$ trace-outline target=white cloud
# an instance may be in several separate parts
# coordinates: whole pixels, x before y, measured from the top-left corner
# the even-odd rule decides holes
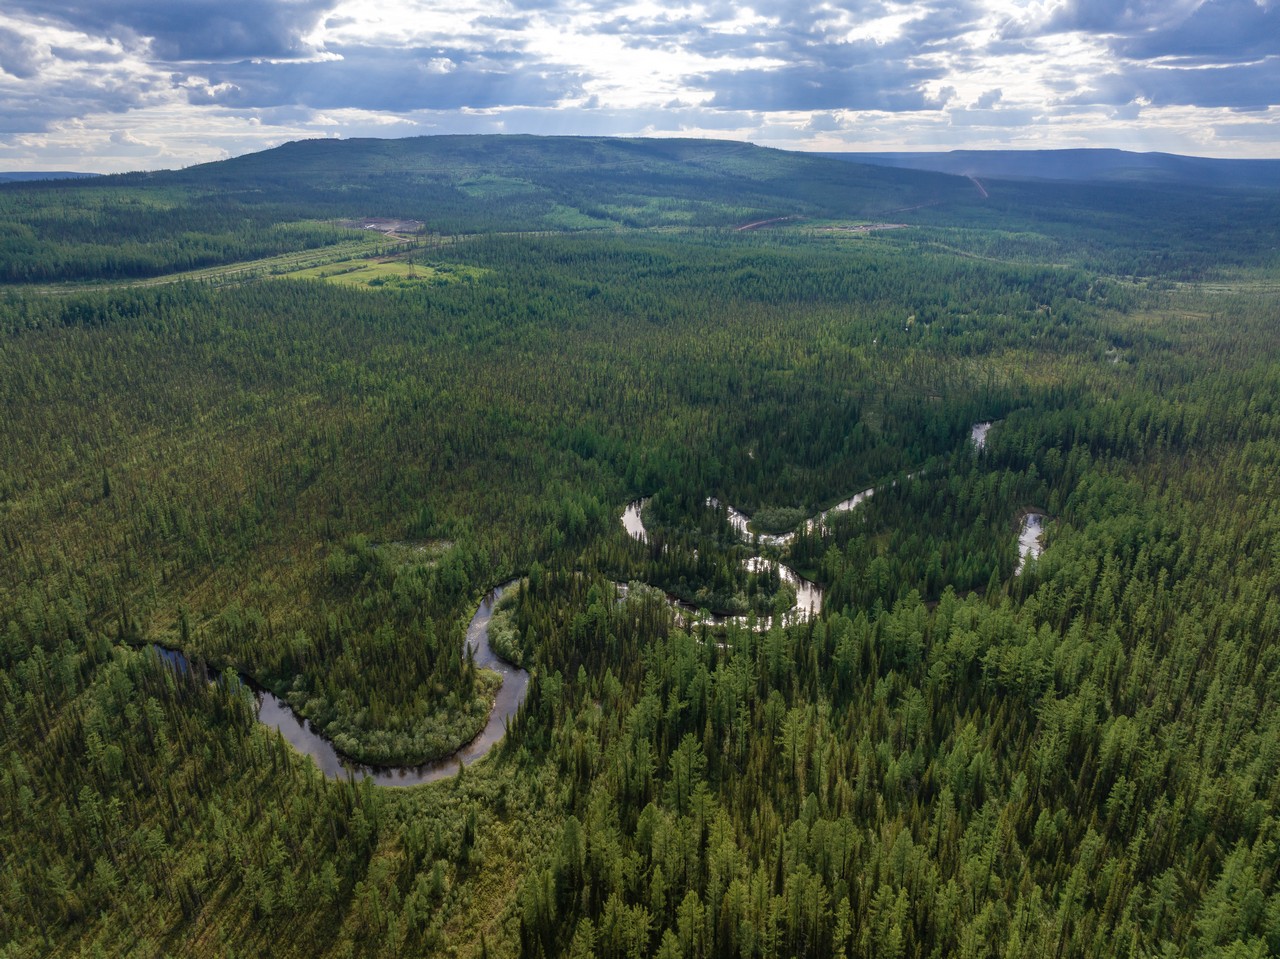
[[[181,4],[156,0],[12,0],[0,14],[0,164],[14,167],[120,169],[130,164],[183,165],[306,136],[496,131],[721,136],[795,148],[919,149],[965,147],[1106,145],[1225,155],[1280,156],[1280,6],[1239,0],[756,0],[750,6],[719,0],[497,0],[193,0]]]

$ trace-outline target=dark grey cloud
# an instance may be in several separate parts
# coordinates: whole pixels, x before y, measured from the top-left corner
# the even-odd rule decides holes
[[[1256,63],[1196,69],[1176,69],[1148,68],[1135,72],[1133,80],[1153,105],[1174,105],[1227,108],[1239,111],[1264,110],[1273,105],[1280,105],[1280,57]]]
[[[768,21],[742,29],[740,23],[725,27],[741,13],[740,4],[713,4],[694,22],[669,9],[649,18],[620,15],[606,22],[601,30],[621,37],[630,47],[681,51],[707,58],[767,59],[785,64],[771,69],[728,69],[708,71],[685,79],[691,86],[713,94],[707,105],[713,109],[770,111],[857,110],[914,111],[938,106],[925,94],[924,83],[943,77],[942,67],[922,65],[941,49],[951,56],[959,49],[959,38],[979,21],[980,5],[969,0],[900,3],[889,0],[865,0],[843,3],[837,9],[822,0],[758,0],[750,9]],[[900,36],[888,42],[848,38],[858,25],[905,13],[909,16]]]
[[[714,30],[704,25],[665,15],[644,18],[618,16],[604,22],[595,28],[601,34],[622,37],[628,46],[639,48],[665,47],[675,43],[683,47],[695,39],[705,42],[718,35]]]
[[[929,4],[910,5],[908,9],[918,16],[907,25],[907,35],[916,43],[922,46],[930,46],[950,43],[956,38],[978,26],[984,13],[979,3],[961,2],[945,2]]]
[[[1230,140],[1248,140],[1263,143],[1274,144],[1280,136],[1280,131],[1274,123],[1258,123],[1230,123],[1214,124],[1213,129],[1216,136]]]
[[[1105,75],[1061,77],[1055,85],[1062,94],[1061,105],[1104,105],[1117,108],[1140,102],[1156,106],[1189,106],[1250,111],[1280,104],[1280,6],[1273,0],[1264,3],[1253,0],[1067,0],[1042,22],[1007,26],[1002,44],[1029,44],[1065,31],[1092,33],[1115,56],[1114,68]]]
[[[1098,33],[1108,33],[1132,29],[1146,24],[1163,9],[1167,11],[1169,4],[1160,0],[1069,0],[1057,7],[1046,25],[1047,32],[1056,32],[1077,30]]]
[[[515,52],[490,52],[483,55],[460,49],[393,49],[366,47],[335,48],[342,59],[273,64],[244,62],[212,66],[202,70],[199,79],[209,83],[195,83],[196,77],[179,77],[189,87],[190,102],[245,109],[300,106],[321,110],[352,108],[388,112],[510,106],[549,106],[581,93],[582,76],[551,64],[527,61]]]
[[[982,47],[982,54],[989,59],[995,59],[1010,56],[1035,56],[1041,52],[1035,36],[1021,33],[1015,33],[1014,28],[1006,26],[1005,31]]]
[[[0,70],[18,79],[27,79],[35,74],[38,66],[38,56],[34,46],[27,38],[16,32],[0,26]]]
[[[1136,72],[1113,70],[1089,78],[1087,84],[1082,86],[1080,79],[1073,82],[1065,81],[1059,84],[1063,96],[1055,102],[1054,106],[1121,106],[1146,96]]]
[[[1123,56],[1136,59],[1175,57],[1211,63],[1252,61],[1269,55],[1280,55],[1280,5],[1261,6],[1254,0],[1208,0],[1183,19],[1164,28],[1146,31],[1118,40],[1115,46]]]
[[[45,131],[59,121],[99,113],[121,114],[145,104],[154,87],[152,83],[121,74],[108,73],[97,78],[69,79],[33,87],[28,86],[16,93],[0,89],[0,134],[7,134]]]
[[[17,0],[6,5],[9,13],[30,18],[46,18],[91,35],[107,36],[132,42],[151,37],[153,57],[167,61],[210,61],[249,58],[292,58],[310,54],[301,38],[319,24],[336,0]]]
[[[1208,63],[1245,62],[1269,55],[1280,55],[1280,5],[1268,0],[1068,0],[1041,22],[1006,24],[1004,40],[1015,41],[1073,31],[1096,34],[1118,55],[1130,59],[1189,58]]]
[[[905,6],[889,0],[846,0],[831,4],[816,0],[756,0],[749,5],[752,11],[786,27],[829,19],[837,12],[843,13],[855,21],[867,22],[886,16]],[[732,20],[741,12],[742,5],[732,2],[720,2],[711,8],[717,15],[717,19]]]
[[[55,45],[50,48],[50,52],[53,57],[60,60],[77,63],[96,64],[107,64],[119,62],[122,58],[122,51],[118,49],[99,47],[87,47]]]
[[[807,132],[820,133],[837,131],[843,128],[842,120],[833,113],[821,112],[816,112],[809,119],[803,128]]]
[[[1264,110],[1273,105],[1280,105],[1280,59],[1270,59],[1257,63],[1197,68],[1184,68],[1126,64],[1116,71],[1094,78],[1087,88],[1062,99],[1061,104],[1075,106],[1102,105],[1116,107],[1139,101],[1147,102],[1152,106],[1186,106],[1226,108],[1241,111]]]
[[[851,110],[912,111],[936,108],[939,104],[927,95],[925,85],[946,75],[938,59],[923,58],[942,37],[953,38],[972,24],[973,8],[969,3],[918,4],[910,8],[915,18],[907,24],[902,35],[889,42],[847,39],[848,26],[832,19],[830,10],[819,3],[804,4],[773,3],[773,12],[786,15],[786,19],[763,28],[727,35],[704,30],[681,43],[683,48],[707,57],[726,56],[780,60],[787,65],[775,69],[710,71],[687,79],[691,86],[711,92],[710,108],[767,111]],[[870,3],[862,6],[871,19],[898,11],[896,4]],[[768,13],[772,0],[766,0],[766,8],[757,12]]]

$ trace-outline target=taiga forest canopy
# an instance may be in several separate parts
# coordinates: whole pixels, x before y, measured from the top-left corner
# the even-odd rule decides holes
[[[180,171],[0,184],[0,957],[86,956],[835,957],[1262,957],[1280,953],[1280,200],[1275,184],[1156,176],[976,178],[710,141],[479,136],[307,142]],[[505,662],[528,671],[528,694],[488,756],[432,783],[402,789],[325,775],[257,714],[269,695],[349,759],[383,768],[446,759],[484,728],[502,676],[478,664],[464,637],[483,596],[508,583],[486,636]],[[802,589],[822,596],[812,615],[795,606]]]

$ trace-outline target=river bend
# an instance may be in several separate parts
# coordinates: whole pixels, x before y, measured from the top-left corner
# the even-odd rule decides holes
[[[375,766],[363,764],[344,756],[281,698],[243,677],[257,699],[257,717],[261,723],[280,732],[296,751],[311,757],[320,771],[329,779],[371,778],[375,785],[401,787],[418,785],[456,775],[461,765],[468,765],[485,756],[504,736],[508,721],[512,719],[528,694],[529,673],[504,661],[492,649],[489,642],[489,626],[495,607],[503,592],[515,584],[506,584],[491,591],[483,600],[469,624],[465,641],[478,668],[490,669],[500,674],[503,680],[485,726],[474,739],[448,756],[417,766]],[[161,655],[176,668],[191,668],[183,653],[156,646]]]

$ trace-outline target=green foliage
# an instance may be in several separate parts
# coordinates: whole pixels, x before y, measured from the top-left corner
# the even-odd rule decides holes
[[[385,283],[377,292],[301,277],[233,285],[4,292],[0,315],[0,954],[216,954],[542,956],[1256,956],[1280,951],[1276,854],[1280,768],[1280,370],[1274,287],[1262,270],[1275,246],[1274,200],[1010,184],[980,208],[956,197],[909,214],[919,228],[857,237],[802,220],[759,232],[706,229],[799,212],[812,219],[894,208],[954,184],[709,143],[442,139],[398,144],[291,144],[272,154],[170,175],[0,191],[0,263],[12,279],[137,276],[335,241],[327,217],[415,216],[459,238],[413,255],[449,282]],[[498,751],[452,780],[404,791],[326,780],[259,723],[237,670],[281,694],[348,753],[384,763],[446,754],[480,728],[494,685],[463,653],[463,631],[481,593],[520,574],[490,625],[493,648],[532,671],[529,697]],[[759,529],[797,529],[789,546],[764,548],[825,587],[823,616],[788,626],[763,618],[789,596],[776,576],[746,569],[747,549],[709,496],[751,513]],[[1049,515],[1045,554],[1016,576],[1018,519],[1032,507]],[[667,594],[754,622],[683,628]],[[151,641],[186,650],[197,669],[184,672],[128,645]],[[811,529],[799,521],[870,485],[875,496]],[[644,544],[621,529],[622,504],[646,496]],[[997,420],[980,451],[967,438],[977,420]],[[1213,276],[1214,286],[1156,289],[1170,279]],[[509,235],[548,227],[586,234]],[[1223,247],[1227,222],[1246,239]]]
[[[331,246],[352,240],[353,231],[305,218],[294,208],[229,204],[223,198],[180,190],[151,190],[125,185],[129,178],[105,177],[70,186],[52,181],[0,189],[0,283],[38,283],[65,280],[131,279],[265,257],[286,252]]]
[[[805,510],[796,508],[776,507],[767,507],[757,511],[751,518],[751,528],[763,533],[778,534],[792,531],[809,518]]]

